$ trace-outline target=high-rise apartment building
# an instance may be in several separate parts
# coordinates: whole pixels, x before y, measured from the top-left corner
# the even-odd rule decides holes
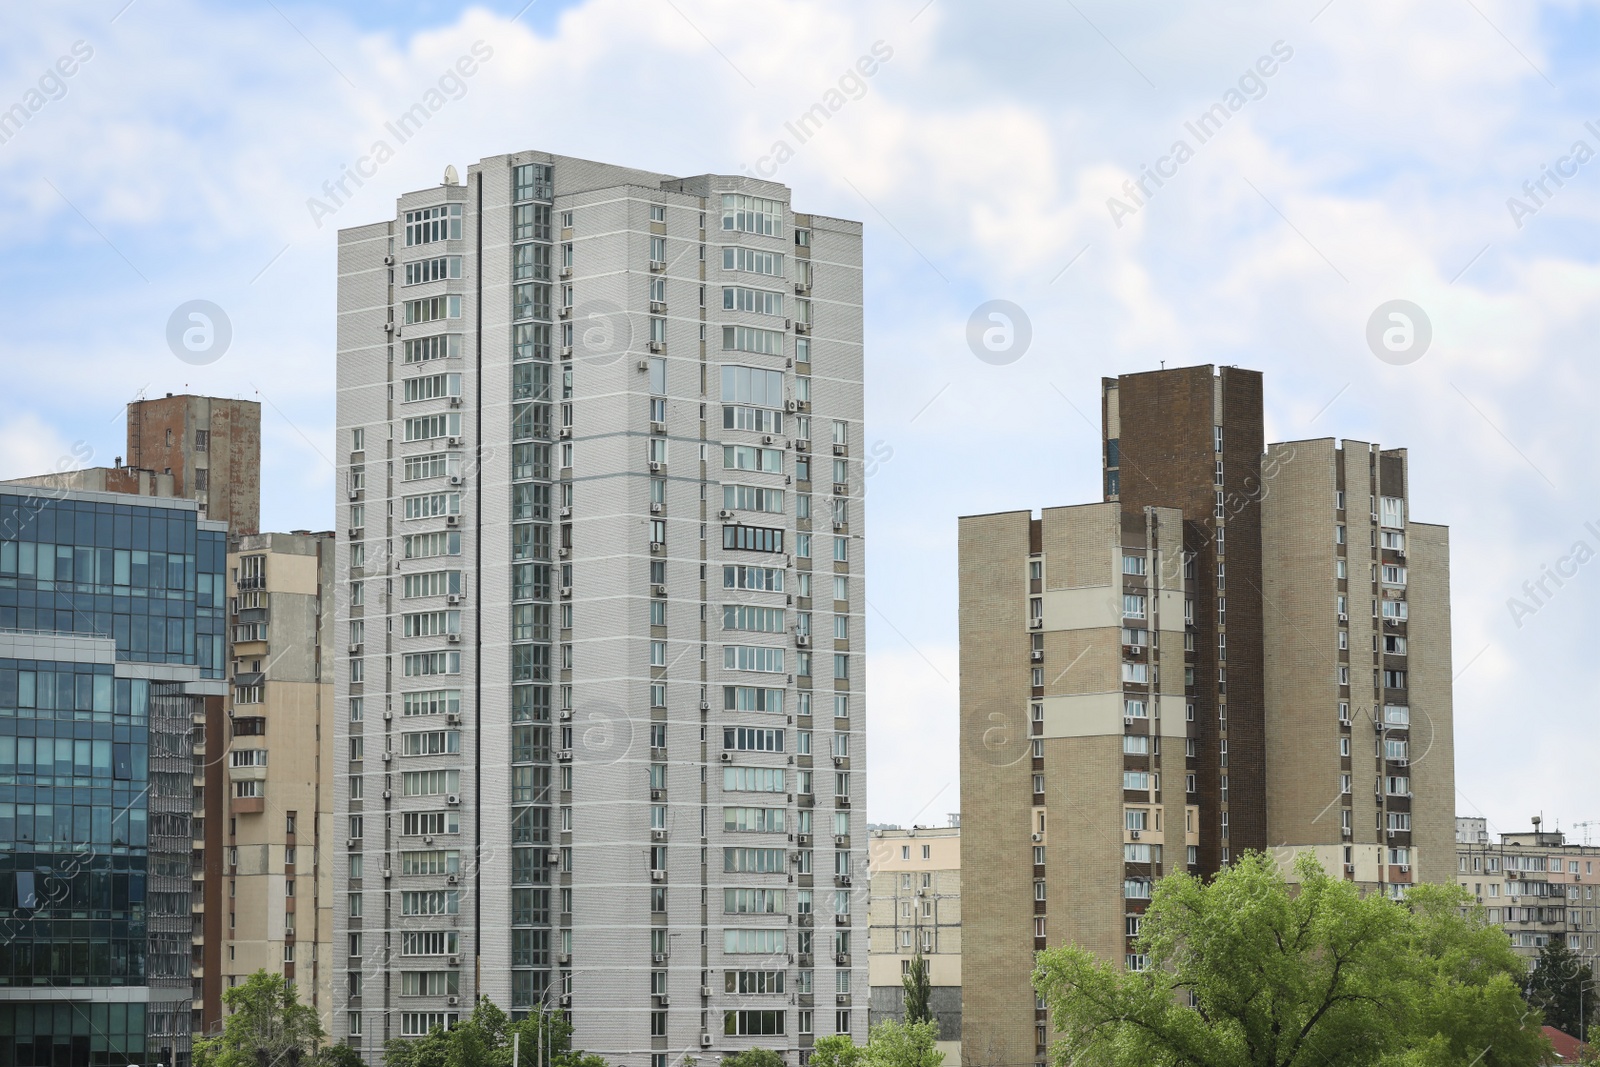
[[[127,465],[172,477],[174,495],[195,501],[202,516],[225,522],[233,534],[254,534],[260,529],[260,406],[258,402],[169,393],[165,397],[133,401],[127,406]]]
[[[333,534],[300,532],[233,535],[229,545],[226,586],[229,629],[229,696],[206,722],[204,849],[196,848],[196,862],[206,869],[203,929],[201,1031],[214,1034],[223,1022],[222,993],[262,968],[296,982],[301,1000],[316,1009],[325,1029],[332,1027],[332,973],[343,961],[333,952],[333,745],[336,723],[333,704]]]
[[[200,517],[192,501],[6,484],[0,487],[0,782],[0,908],[8,917],[0,948],[0,1061],[6,1064],[187,1067],[194,1022],[192,883],[194,724],[223,705],[225,527]]]
[[[871,985],[871,1025],[886,1019],[905,1020],[904,979],[919,951],[927,965],[930,986],[929,1009],[938,1028],[937,1048],[953,1067],[961,1062],[961,846],[959,816],[953,816],[950,827],[871,828],[871,883],[869,925],[869,978]]]
[[[793,211],[787,187],[740,176],[678,177],[533,152],[485,158],[458,181],[401,196],[394,219],[340,233],[338,359],[340,658],[336,884],[337,1036],[374,1059],[387,1041],[451,1023],[481,995],[517,1014],[567,1010],[580,1046],[616,1061],[662,1066],[684,1049],[780,1048],[803,1058],[815,1035],[866,1035],[863,586],[861,225]]]
[[[1265,775],[1272,845],[1287,854],[1313,850],[1324,868],[1398,895],[1407,883],[1449,879],[1454,850],[1454,773],[1448,527],[1414,522],[1409,511],[1407,452],[1362,442],[1321,439],[1272,444],[1262,464],[1262,595],[1269,622],[1265,674],[1268,711]]]
[[[1560,831],[1541,830],[1541,819],[1535,816],[1531,832],[1501,833],[1499,843],[1493,842],[1482,817],[1457,817],[1455,880],[1484,907],[1487,921],[1504,927],[1513,947],[1530,968],[1551,939],[1565,939],[1570,950],[1591,970],[1600,967],[1600,948],[1595,944],[1600,924],[1600,847],[1570,840]]]
[[[1242,851],[1273,848],[1286,868],[1299,851],[1313,851],[1328,869],[1397,894],[1412,880],[1447,878],[1452,791],[1447,534],[1406,519],[1404,453],[1328,441],[1263,446],[1262,379],[1258,372],[1201,366],[1103,380],[1103,503],[963,518],[960,529],[963,821],[966,832],[963,1057],[975,1065],[1043,1061],[1050,1038],[1048,1018],[1028,985],[1034,950],[1075,943],[1135,970],[1145,965],[1136,940],[1154,880],[1174,871],[1211,875]],[[1361,510],[1355,524],[1344,504],[1347,490]]]

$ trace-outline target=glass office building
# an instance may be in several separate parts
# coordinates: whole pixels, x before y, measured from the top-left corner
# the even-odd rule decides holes
[[[224,606],[225,524],[201,519],[192,501],[0,484],[0,917],[0,1067],[111,1067],[189,1064],[194,989],[191,849],[196,835],[194,724],[209,699],[221,701],[225,684]]]

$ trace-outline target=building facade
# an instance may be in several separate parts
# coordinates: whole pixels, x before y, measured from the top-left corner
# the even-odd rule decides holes
[[[1406,451],[1362,442],[1320,439],[1269,445],[1263,465],[1263,592],[1270,621],[1266,663],[1268,758],[1264,767],[1273,848],[1285,857],[1312,850],[1325,868],[1398,897],[1408,883],[1449,879],[1454,839],[1454,772],[1448,528],[1412,521]]]
[[[196,863],[205,867],[202,1031],[215,1034],[224,1021],[222,993],[262,968],[298,983],[300,999],[315,1008],[326,1031],[332,1028],[332,975],[338,958],[332,942],[333,887],[333,661],[334,538],[331,533],[295,532],[235,536],[230,539],[226,589],[229,626],[229,690],[227,700],[205,723],[205,752],[200,793],[205,798],[204,847],[196,849]]]
[[[128,466],[172,476],[172,494],[196,502],[202,516],[225,522],[233,534],[253,534],[260,530],[260,406],[258,402],[169,393],[165,397],[133,401],[127,406],[126,427]]]
[[[1408,521],[1404,452],[1330,441],[1264,446],[1260,373],[1205,365],[1103,380],[1103,503],[962,518],[960,529],[962,800],[967,852],[964,1061],[992,1065],[1043,1061],[1052,1034],[1029,984],[1034,951],[1071,942],[1134,970],[1146,965],[1136,939],[1154,881],[1175,870],[1210,876],[1245,850],[1272,850],[1287,871],[1300,851],[1313,851],[1328,869],[1399,895],[1412,880],[1446,878],[1452,772],[1447,531]],[[1362,521],[1344,507],[1349,492]]]
[[[904,1020],[905,1010],[903,980],[919,950],[928,965],[931,991],[928,1005],[939,1028],[938,1049],[952,1066],[961,1063],[961,845],[959,817],[953,815],[951,827],[871,828],[869,938],[870,1024],[886,1019]]]
[[[1537,816],[1531,832],[1502,833],[1498,842],[1492,841],[1483,818],[1459,817],[1457,823],[1455,879],[1485,910],[1488,921],[1504,927],[1515,951],[1531,966],[1551,938],[1563,939],[1591,970],[1600,970],[1600,949],[1595,942],[1600,929],[1600,847],[1569,841],[1561,831],[1544,831]]]
[[[194,724],[223,703],[225,527],[200,517],[192,501],[8,485],[0,486],[0,843],[0,909],[10,916],[0,948],[0,1064],[70,1065],[188,1064],[194,1010],[192,887]]]
[[[579,1045],[608,1058],[664,1067],[671,1057],[765,1046],[802,1059],[816,1034],[866,1035],[863,586],[861,225],[793,211],[785,186],[734,176],[677,177],[533,152],[484,159],[456,181],[401,197],[394,220],[341,232],[339,273],[340,631],[337,817],[344,845],[335,866],[337,942],[350,953],[336,986],[335,1034],[374,1060],[385,1042],[449,1023],[482,995],[514,1013],[567,1010]]]

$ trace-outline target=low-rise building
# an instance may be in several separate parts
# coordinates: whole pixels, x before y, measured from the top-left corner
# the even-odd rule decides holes
[[[961,852],[959,816],[952,816],[949,827],[873,828],[869,855],[870,867],[869,944],[870,1026],[888,1018],[903,1020],[905,1011],[903,980],[919,947],[929,966],[930,1008],[939,1027],[938,1047],[950,1065],[961,1063]]]
[[[1498,844],[1491,841],[1485,818],[1457,817],[1457,880],[1486,910],[1489,921],[1505,928],[1515,950],[1531,965],[1552,937],[1565,937],[1570,949],[1592,968],[1600,967],[1596,921],[1600,914],[1600,847],[1568,841],[1562,831],[1542,831],[1540,818],[1534,817],[1531,832],[1501,833]]]

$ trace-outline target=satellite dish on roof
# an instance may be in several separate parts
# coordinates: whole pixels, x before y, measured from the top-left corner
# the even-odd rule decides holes
[[[458,172],[454,165],[447,165],[444,174],[443,184],[451,186],[460,184]]]

